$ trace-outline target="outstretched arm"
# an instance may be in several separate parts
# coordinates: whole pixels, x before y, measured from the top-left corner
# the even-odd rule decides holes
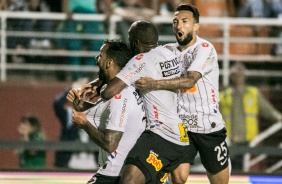
[[[106,151],[110,153],[111,153],[117,149],[119,142],[123,134],[123,132],[106,129],[105,132],[100,131],[100,130],[95,127],[87,120],[86,115],[82,112],[78,112],[74,110],[73,112],[72,121],[72,122],[80,128],[84,129],[87,133],[91,139],[93,141],[100,147]]]
[[[149,78],[142,78],[137,81],[136,82],[135,84],[137,89],[141,90],[142,91],[161,90],[165,90],[182,89],[189,89],[193,87],[196,83],[202,76],[199,72],[193,71],[189,71],[187,74],[187,76],[180,77],[172,79],[164,80],[156,80]]]
[[[114,78],[108,83],[106,87],[101,93],[101,95],[102,99],[107,100],[111,99],[114,96],[122,91],[127,85],[126,83],[125,83],[120,79],[116,77]]]

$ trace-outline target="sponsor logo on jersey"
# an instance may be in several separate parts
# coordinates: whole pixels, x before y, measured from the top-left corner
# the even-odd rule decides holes
[[[120,118],[119,127],[122,127],[123,126],[124,118],[126,110],[127,103],[127,99],[125,98],[123,102],[122,110]]]
[[[110,154],[110,155],[113,160],[116,156],[117,154],[117,152],[116,151],[115,151]]]
[[[165,173],[164,175],[160,180],[161,183],[164,183],[167,178],[169,174],[170,173]]]
[[[169,61],[160,62],[159,64],[161,68],[161,70],[165,70],[175,67],[179,65],[179,60],[178,62],[177,58],[175,58]]]
[[[207,42],[203,42],[205,43],[202,43],[202,47],[209,47],[209,44]]]
[[[178,67],[175,68],[170,70],[164,71],[162,71],[162,73],[163,77],[167,77],[175,75],[179,73],[180,73],[180,68]]]
[[[180,114],[179,116],[180,118],[186,126],[186,127],[191,128],[198,128],[198,115],[194,114],[196,115],[192,114],[193,115]]]
[[[119,99],[121,99],[121,95],[122,97],[121,93],[119,93],[115,95],[114,98],[118,100]]]
[[[141,60],[143,58],[144,54],[142,53],[135,56],[136,61],[137,60]]]
[[[188,89],[182,89],[181,88],[180,93],[195,93],[197,91],[197,87],[195,84],[192,88]]]
[[[139,67],[140,68],[136,68],[138,69],[136,70],[132,72],[131,72],[125,76],[125,79],[127,79],[134,76],[138,73],[145,67],[146,63],[142,63]]]
[[[180,74],[180,69],[179,67],[180,61],[175,58],[173,59],[168,61],[160,62],[159,64],[162,71],[162,73],[163,77],[167,77],[178,74],[179,72]]]
[[[162,160],[160,160],[156,157],[158,157],[158,154],[155,153],[151,150],[147,159],[146,160],[147,162],[153,166],[154,166],[154,167],[156,171],[160,171],[162,169],[163,165],[161,161]]]
[[[215,94],[215,90],[213,89],[211,89],[212,98],[213,102],[216,102]]]
[[[157,120],[159,118],[158,114],[158,110],[157,106],[153,105],[154,115]]]
[[[203,64],[201,69],[203,70],[207,67],[208,63],[208,60],[206,60],[204,64]]]

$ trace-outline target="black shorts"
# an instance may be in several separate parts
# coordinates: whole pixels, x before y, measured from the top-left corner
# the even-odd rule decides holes
[[[137,141],[135,145],[131,150],[128,155],[125,161],[125,165],[129,164],[137,166],[142,172],[145,176],[146,180],[146,183],[150,183],[154,184],[158,183],[162,183],[165,178],[168,174],[167,172],[170,172],[177,168],[181,163],[187,162],[185,155],[187,155],[187,150],[189,146],[181,146],[173,143],[166,140],[160,136],[150,131],[145,131]]]
[[[191,132],[188,132],[189,137],[191,144],[192,142],[191,146],[195,146],[195,149],[198,151],[203,165],[207,171],[213,174],[215,174],[223,170],[228,166],[229,160],[229,150],[226,141],[226,129],[222,129],[222,130],[208,134],[204,134]]]
[[[93,175],[91,179],[86,183],[89,184],[119,184],[120,178],[120,176],[108,176],[102,175],[98,173],[94,175]]]

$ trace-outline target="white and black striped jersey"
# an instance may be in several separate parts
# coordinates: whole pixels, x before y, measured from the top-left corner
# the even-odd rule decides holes
[[[193,88],[186,90],[180,90],[179,95],[179,104],[178,111],[181,119],[185,122],[188,127],[188,130],[197,133],[204,133],[204,134],[218,131],[225,127],[225,124],[222,118],[222,116],[219,110],[219,70],[217,54],[215,49],[213,45],[209,42],[197,36],[196,43],[181,52],[177,49],[178,43],[164,45],[173,50],[177,55],[182,67],[181,71],[181,75],[184,76],[190,71],[196,71],[201,73],[202,77],[198,80],[196,84]]]
[[[146,114],[148,123],[147,128],[159,135],[165,139],[173,143],[180,145],[189,145],[189,141],[184,125],[178,115],[177,111],[178,101],[178,97],[176,92],[165,90],[155,90],[157,91],[152,91],[142,94],[144,101]],[[132,84],[142,77],[149,77],[157,80],[162,79],[169,79],[181,76],[180,75],[180,64],[176,57],[176,55],[168,49],[161,46],[159,46],[146,53],[142,53],[137,55],[130,60],[127,64],[116,76],[125,82],[128,86]]]
[[[99,147],[99,167],[98,173],[108,176],[119,176],[122,167],[125,159],[128,153],[136,142],[137,140],[145,129],[146,125],[144,107],[143,100],[138,94],[133,86],[128,86],[118,94],[117,93],[114,97],[107,101],[102,100],[98,100],[97,104],[93,107],[85,111],[88,121],[95,127],[102,131],[107,129],[124,132],[117,148],[113,153],[109,153]]]

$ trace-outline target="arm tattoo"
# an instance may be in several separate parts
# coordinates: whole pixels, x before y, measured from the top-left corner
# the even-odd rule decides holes
[[[93,126],[88,122],[88,126],[84,129],[88,134],[92,141],[98,145],[100,147],[106,151],[110,153],[116,150],[118,146],[120,140],[123,134],[123,132],[111,130],[106,129],[104,133]]]
[[[154,85],[156,89],[172,90],[173,89],[188,89],[192,88],[201,77],[202,77],[200,73],[195,71],[191,71],[185,76],[184,76],[172,79],[166,80],[158,80],[154,81]]]

